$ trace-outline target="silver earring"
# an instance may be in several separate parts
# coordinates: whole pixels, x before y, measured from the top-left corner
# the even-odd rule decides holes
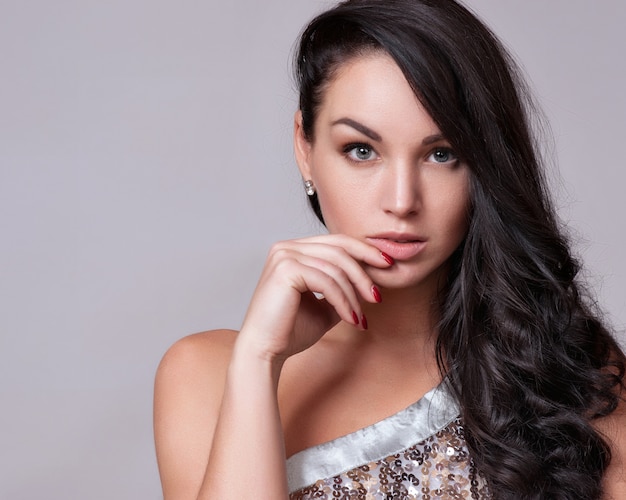
[[[315,193],[315,188],[313,183],[312,180],[306,180],[304,184],[305,188],[305,191],[308,196],[313,196]]]

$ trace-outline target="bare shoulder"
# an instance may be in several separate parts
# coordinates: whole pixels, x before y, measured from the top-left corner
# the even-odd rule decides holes
[[[228,367],[237,332],[230,330],[215,330],[187,336],[173,344],[165,354],[158,368],[155,381],[154,404],[154,428],[157,457],[165,497],[194,498],[203,477],[221,404]]]
[[[607,470],[603,481],[604,493],[603,499],[608,500],[614,500],[626,498],[626,394],[622,391],[620,403],[617,409],[611,414],[596,421],[595,425],[597,429],[604,437],[607,441],[611,449],[612,457],[610,464]]]
[[[224,355],[230,355],[233,346],[238,332],[231,330],[221,329],[223,330],[214,330],[198,333],[184,337],[173,344],[165,354],[158,368],[157,376],[163,371],[168,372],[172,370],[195,368],[198,369],[217,368],[224,361],[228,364],[228,359],[224,360]]]
[[[232,330],[214,330],[187,336],[174,343],[165,354],[158,368],[156,378],[156,393],[161,393],[160,389],[173,385],[183,392],[197,388],[203,391],[220,392],[223,388],[223,382],[236,338],[237,332]]]

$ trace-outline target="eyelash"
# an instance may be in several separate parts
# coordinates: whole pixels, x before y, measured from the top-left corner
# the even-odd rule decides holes
[[[431,150],[426,157],[426,161],[442,165],[447,164],[458,165],[459,160],[452,148],[445,146],[439,146]],[[375,148],[366,143],[350,143],[343,147],[343,153],[349,161],[356,163],[363,163],[372,160],[376,158],[360,159],[354,158],[351,153],[356,150],[361,149],[366,149],[371,154],[376,154]],[[435,154],[440,154],[442,153],[452,158],[447,159],[444,161],[437,161],[433,158]]]
[[[442,164],[450,164],[456,165],[459,161],[458,157],[453,150],[449,147],[443,146],[434,148],[428,155],[427,158],[430,158],[439,153],[444,153],[452,158],[442,162],[432,160],[433,163]]]
[[[361,163],[373,160],[371,159],[359,159],[352,157],[351,152],[358,149],[366,149],[371,153],[375,154],[375,150],[369,144],[365,143],[350,143],[343,147],[343,152],[347,159],[353,162],[357,163]]]

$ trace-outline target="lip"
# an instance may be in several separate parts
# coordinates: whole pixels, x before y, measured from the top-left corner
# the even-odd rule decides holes
[[[367,242],[384,252],[395,260],[408,260],[416,256],[423,250],[426,245],[426,240],[418,235],[406,233],[386,233],[365,238]]]

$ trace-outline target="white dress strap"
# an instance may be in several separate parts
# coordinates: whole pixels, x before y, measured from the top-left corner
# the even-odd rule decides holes
[[[390,456],[426,439],[446,427],[459,416],[459,408],[457,402],[451,395],[444,382],[428,392],[415,403],[395,414],[369,426],[333,440],[298,452],[287,460],[287,471],[289,491],[293,492],[313,484],[320,479],[333,477],[363,465]]]

